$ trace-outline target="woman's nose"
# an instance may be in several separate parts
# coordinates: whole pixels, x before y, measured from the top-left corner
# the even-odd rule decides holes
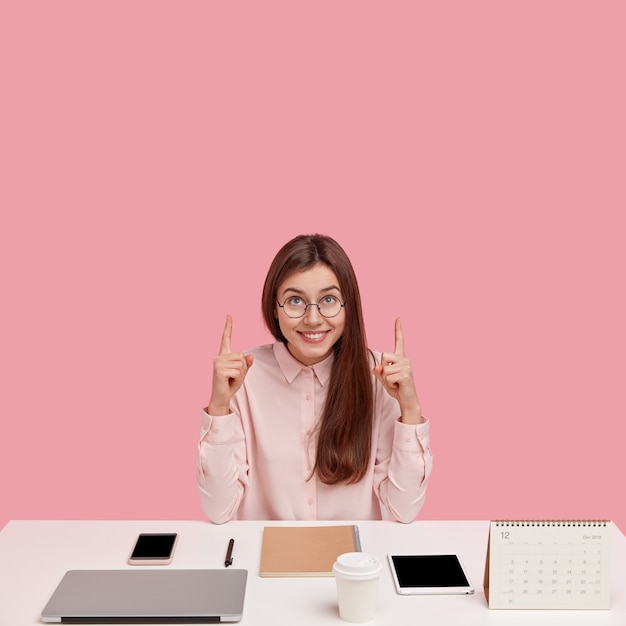
[[[315,323],[321,323],[322,317],[317,304],[309,304],[306,310],[304,316],[308,324]]]

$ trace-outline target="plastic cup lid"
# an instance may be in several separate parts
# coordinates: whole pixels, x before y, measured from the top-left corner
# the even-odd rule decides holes
[[[382,569],[381,563],[374,555],[362,552],[352,552],[339,555],[336,560],[333,566],[333,573],[341,577],[362,580],[377,577],[380,573]]]

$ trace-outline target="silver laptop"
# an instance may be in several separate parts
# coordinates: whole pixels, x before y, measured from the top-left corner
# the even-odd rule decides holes
[[[72,623],[179,623],[200,623],[237,622],[242,618],[248,570],[238,569],[172,569],[164,570],[146,569],[142,570],[70,570],[63,577],[41,615],[43,622]]]

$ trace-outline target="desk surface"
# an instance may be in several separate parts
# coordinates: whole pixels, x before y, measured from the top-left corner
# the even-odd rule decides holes
[[[137,534],[141,532],[178,532],[180,537],[171,568],[222,568],[229,538],[235,538],[233,567],[249,569],[249,576],[242,626],[293,624],[319,626],[326,624],[346,624],[338,618],[334,578],[293,578],[271,579],[258,577],[263,527],[267,525],[310,525],[296,522],[232,522],[219,526],[201,521],[10,521],[0,533],[0,626],[40,624],[40,613],[66,570],[85,568],[127,568],[126,561]],[[601,626],[624,626],[626,619],[626,537],[613,525],[611,557],[611,609],[607,611],[498,611],[488,610],[482,586],[489,526],[488,521],[419,521],[406,525],[393,522],[358,521],[363,549],[376,555],[385,562],[389,551],[442,551],[459,553],[476,588],[476,594],[469,596],[399,596],[395,591],[388,566],[384,567],[379,589],[378,614],[373,624],[445,624],[526,626],[531,620],[534,625]]]

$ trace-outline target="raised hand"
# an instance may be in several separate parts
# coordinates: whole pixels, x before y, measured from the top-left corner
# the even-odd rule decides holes
[[[213,359],[212,395],[208,408],[209,415],[227,415],[230,411],[230,401],[242,384],[249,369],[253,363],[253,356],[231,351],[232,319],[228,314],[221,340],[219,354]]]
[[[388,393],[397,400],[400,406],[403,422],[410,423],[418,423],[422,422],[421,410],[414,381],[411,363],[405,354],[404,337],[400,319],[395,320],[395,347],[394,352],[384,352],[381,356],[381,363],[376,365],[373,369],[373,373],[382,384]]]

